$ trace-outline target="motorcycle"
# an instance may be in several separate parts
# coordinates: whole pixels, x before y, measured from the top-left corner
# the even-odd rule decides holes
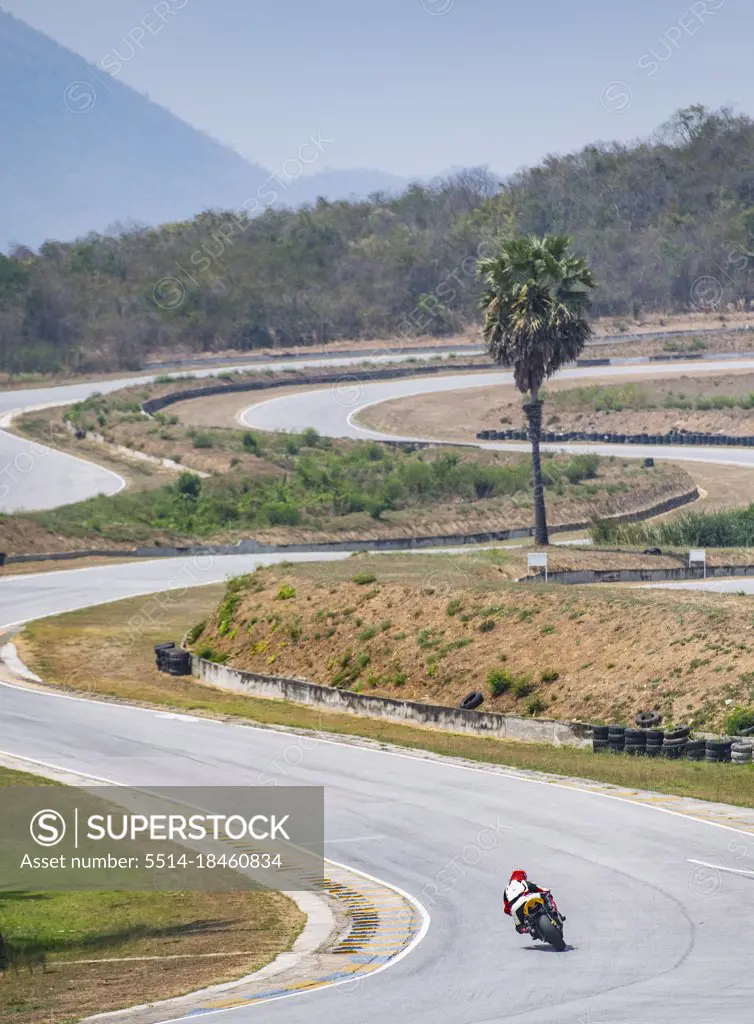
[[[527,902],[523,909],[522,917],[532,936],[553,946],[556,951],[561,952],[567,948],[563,935],[563,917],[557,910],[548,894],[542,895],[538,894],[533,896]]]

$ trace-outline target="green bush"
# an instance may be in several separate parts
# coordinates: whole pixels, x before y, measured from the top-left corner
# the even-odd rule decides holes
[[[457,615],[462,610],[463,604],[462,600],[459,598],[453,598],[448,601],[446,608],[446,614],[451,617]]]
[[[741,733],[741,731],[754,726],[754,708],[743,708],[737,707],[725,718],[725,730],[727,735],[736,735]]]
[[[181,496],[192,499],[197,499],[201,493],[202,481],[198,475],[184,470],[180,474],[176,483],[176,489]]]
[[[195,433],[192,439],[192,444],[194,449],[212,449],[214,446],[214,441],[210,434],[204,433]]]
[[[490,692],[493,697],[499,696],[509,691],[513,685],[514,679],[506,669],[499,669],[495,668],[490,670],[487,676],[487,684]]]
[[[363,571],[356,574],[352,577],[352,582],[360,586],[368,585],[375,582],[377,578],[373,572]]]
[[[526,708],[527,712],[530,716],[535,716],[544,712],[548,706],[546,704],[540,697],[536,696],[527,702]]]
[[[479,625],[479,631],[485,633],[493,631],[495,627],[495,621],[492,619],[484,619]]]
[[[222,664],[226,663],[229,657],[229,653],[218,653],[212,646],[203,646],[197,650],[197,656],[211,662]]]
[[[194,644],[199,639],[206,629],[207,624],[207,620],[198,623],[187,632],[187,642],[190,644]]]
[[[296,597],[296,590],[291,584],[282,584],[279,589],[274,599],[277,600],[289,600]]]
[[[555,670],[549,669],[551,670],[543,670],[540,674],[540,681],[543,683],[551,683],[557,681],[559,678],[559,672]]]
[[[511,687],[511,690],[514,696],[520,699],[527,696],[533,692],[534,688],[528,676],[521,676],[514,681]]]
[[[254,454],[258,454],[260,450],[260,443],[258,437],[253,433],[247,430],[242,436],[242,445],[245,451]]]

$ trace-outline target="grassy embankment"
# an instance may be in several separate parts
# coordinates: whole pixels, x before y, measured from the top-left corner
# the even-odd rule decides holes
[[[751,646],[740,640],[752,617],[748,603],[735,595],[714,600],[705,595],[659,592],[511,587],[493,559],[454,558],[453,564],[431,557],[387,556],[284,568],[284,574],[260,573],[264,587],[201,588],[172,603],[168,594],[137,635],[127,624],[146,602],[136,599],[29,624],[21,639],[22,656],[48,683],[95,695],[215,717],[361,737],[478,761],[538,770],[754,807],[754,770],[711,765],[596,756],[589,751],[466,736],[366,719],[223,692],[188,679],[164,677],[154,669],[152,645],[207,621],[195,645],[216,658],[257,647],[254,663],[269,673],[298,675],[396,697],[424,697],[448,704],[476,684],[488,692],[486,707],[527,713],[525,704],[537,695],[548,704],[547,713],[583,710],[585,719],[624,719],[639,708],[656,705],[679,721],[695,707],[706,721],[721,720],[731,708],[724,701],[751,702],[754,662]],[[533,691],[527,695],[514,692],[527,675]],[[447,588],[464,574],[467,586]],[[358,571],[362,581],[375,574],[374,582],[352,583]],[[368,683],[371,674],[383,676],[374,688]],[[493,698],[492,690],[509,686]]]
[[[304,924],[303,915],[288,898],[276,893],[236,892],[23,892],[0,892],[0,933],[4,942],[0,974],[0,1024],[70,1024],[87,1015],[178,995],[209,985],[241,977],[261,967],[292,945]],[[56,785],[46,779],[0,767],[0,786]]]

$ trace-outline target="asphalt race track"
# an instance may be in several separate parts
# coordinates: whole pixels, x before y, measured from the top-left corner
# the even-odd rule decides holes
[[[125,482],[117,473],[37,443],[33,443],[0,429],[0,513],[50,509],[101,494],[111,495],[123,489]],[[142,375],[98,382],[0,392],[0,426],[7,425],[8,416],[19,412],[70,404],[80,401],[97,392],[106,393],[153,380],[155,375]],[[284,369],[294,365],[298,368],[347,367],[357,361],[353,356],[322,359],[298,359],[252,365],[224,366],[224,371],[241,370]],[[373,363],[403,361],[412,357],[408,355],[365,355]],[[217,368],[191,370],[191,376],[206,377],[218,373]],[[436,353],[427,351],[427,358]]]
[[[259,784],[273,774],[281,784],[326,785],[327,855],[404,888],[421,902],[432,920],[426,937],[410,955],[382,974],[349,984],[201,1017],[208,1022],[283,1024],[393,1024],[487,1024],[511,1020],[541,1024],[750,1024],[754,1002],[749,907],[754,879],[754,837],[651,807],[499,772],[300,736],[0,685],[0,750],[132,785]],[[168,588],[177,600],[183,587],[209,582],[276,560],[276,556],[230,556],[226,558],[172,559],[0,579],[0,624],[6,625],[74,608]],[[566,936],[573,948],[560,955],[516,935],[500,904],[503,881],[514,867],[525,867],[534,879],[552,887],[567,918]],[[262,403],[249,414],[256,426],[281,427],[281,406],[297,412],[286,428],[313,425],[328,433],[355,408],[365,402],[403,393],[408,384],[415,392],[424,381],[368,385],[355,405],[339,406],[328,391]],[[753,869],[750,875],[723,873],[719,885],[690,861]],[[691,370],[676,364],[645,369],[667,375]],[[482,376],[457,378],[454,386],[483,386]],[[427,389],[447,388],[451,377],[426,381]],[[728,452],[710,449],[709,460],[724,461]],[[7,398],[33,404],[28,392]],[[742,462],[753,453],[729,453]],[[741,590],[744,582],[733,580],[728,589]],[[662,457],[678,457],[663,446]]]
[[[131,785],[258,784],[272,774],[284,785],[326,785],[327,855],[401,886],[420,900],[432,919],[428,934],[408,958],[377,977],[252,1008],[202,1016],[202,1020],[232,1024],[260,1019],[267,1024],[298,1024],[302,1021],[371,1024],[409,1020],[421,1024],[467,1024],[509,1020],[577,1024],[644,1024],[750,1022],[754,993],[745,903],[751,892],[752,878],[726,874],[721,890],[710,896],[707,882],[688,858],[724,865],[749,837],[656,810],[556,786],[350,746],[132,708],[1,687],[3,750]],[[568,918],[567,937],[573,948],[561,956],[516,935],[500,906],[503,874],[524,865],[534,878],[552,886]]]

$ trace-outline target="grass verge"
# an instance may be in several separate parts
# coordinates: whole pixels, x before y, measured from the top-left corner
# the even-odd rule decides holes
[[[258,699],[226,693],[187,679],[166,677],[154,669],[152,645],[158,641],[179,637],[189,628],[212,613],[224,591],[222,585],[187,591],[179,603],[165,603],[136,634],[128,624],[136,620],[146,603],[142,597],[43,620],[27,626],[20,640],[21,653],[29,666],[52,685],[67,685],[69,689],[90,695],[179,710],[216,718],[321,731],[341,736],[362,737],[379,742],[482,762],[542,771],[750,807],[754,806],[754,768],[596,756],[588,750],[479,738],[320,711],[280,701]],[[94,667],[84,676],[79,667],[88,663]]]
[[[0,892],[0,933],[4,941],[0,956],[0,1024],[70,1024],[90,1014],[179,995],[212,984],[232,980],[254,971],[291,946],[303,926],[305,918],[292,901],[279,893],[145,892],[24,892]],[[0,786],[55,785],[51,781],[0,767]]]

